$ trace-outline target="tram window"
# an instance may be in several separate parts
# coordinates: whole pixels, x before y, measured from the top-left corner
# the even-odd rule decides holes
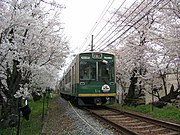
[[[107,81],[105,82],[110,81],[114,81],[114,62],[107,61],[103,60],[105,61],[98,61],[100,62],[94,61],[80,61],[80,67],[79,72],[81,82],[82,81]],[[96,77],[98,74],[98,78]],[[97,64],[98,62],[98,66]]]
[[[107,66],[107,64],[103,63],[102,62],[99,68],[100,72],[100,73],[102,80],[106,80],[106,81],[110,80],[109,69]]]
[[[103,62],[103,61],[99,63],[99,70],[98,68],[99,76],[99,80],[106,81],[113,81],[114,79],[114,74],[113,76],[114,72],[114,67],[112,62]]]
[[[95,80],[96,76],[96,67],[95,62],[89,62],[81,61],[80,64],[80,80]]]

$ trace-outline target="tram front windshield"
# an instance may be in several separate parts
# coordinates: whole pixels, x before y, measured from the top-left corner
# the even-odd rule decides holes
[[[103,61],[80,61],[80,81],[114,81],[114,64],[113,62]]]

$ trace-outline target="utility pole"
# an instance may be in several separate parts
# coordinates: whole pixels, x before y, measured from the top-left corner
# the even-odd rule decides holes
[[[20,98],[22,97],[20,97],[17,99],[18,101],[17,107],[18,111],[18,119],[17,130],[16,135],[20,135],[20,129],[21,120],[21,116],[20,112],[21,114],[20,110],[21,104],[21,99]]]
[[[92,34],[91,46],[91,50],[89,51],[93,51],[93,36]]]

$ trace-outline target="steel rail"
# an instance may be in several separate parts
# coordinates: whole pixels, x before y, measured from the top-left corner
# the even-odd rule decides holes
[[[154,118],[152,118],[150,117],[137,114],[135,114],[132,112],[130,112],[125,110],[121,110],[114,108],[110,107],[106,107],[108,108],[115,111],[119,111],[125,115],[134,117],[135,118],[141,119],[141,120],[149,122],[156,125],[162,126],[166,128],[174,130],[180,132],[180,124],[170,122],[161,120]]]
[[[101,116],[94,112],[89,109],[85,108],[82,109],[88,111],[88,113],[89,113],[98,118],[106,122],[112,127],[116,130],[117,130],[121,133],[125,134],[126,135],[139,135],[137,133],[123,126],[117,124]]]
[[[136,135],[143,134],[148,131],[155,132],[157,132],[161,130],[164,130],[164,132],[169,132],[165,134],[169,134],[174,135],[180,134],[180,124],[178,124],[161,120],[142,115],[124,110],[120,110],[116,108],[112,107],[103,106],[96,108],[90,108],[84,107],[83,110],[85,110],[89,113],[93,115],[95,117],[109,124],[112,128],[121,133],[128,135]],[[140,127],[138,127],[138,122],[137,124],[137,128],[149,128],[153,126],[151,125],[157,126],[159,128],[153,130],[145,129],[140,131],[136,129],[128,127],[128,124],[123,125],[123,120],[122,123],[115,122],[119,119],[120,120],[124,119],[125,120],[124,122],[126,123],[127,118],[133,118],[137,120],[151,124],[153,124]],[[130,124],[129,122],[129,126],[131,125],[135,125],[135,122],[134,124]],[[121,115],[124,116],[126,117],[124,118],[122,118]],[[116,116],[118,118],[115,120]]]

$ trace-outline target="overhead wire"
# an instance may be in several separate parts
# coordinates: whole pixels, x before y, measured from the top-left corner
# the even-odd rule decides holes
[[[106,14],[109,9],[112,5],[114,3],[114,0],[111,3],[109,6],[108,9],[105,8],[108,6],[109,2],[112,0],[109,0],[108,4],[106,6],[102,12],[100,16],[94,25],[90,32],[88,35],[88,37],[91,36],[91,35],[97,27],[100,22],[102,20],[105,14]],[[107,10],[105,11],[105,10]],[[104,13],[103,13],[104,12]],[[102,15],[103,14],[103,15]],[[102,15],[102,16],[101,15]],[[98,21],[99,20],[99,21]]]
[[[145,14],[140,18],[132,25],[125,31],[112,41],[108,44],[102,49],[100,50],[103,50],[109,46],[113,43],[123,35],[128,31],[136,24],[140,21],[146,16],[149,14],[152,9],[157,7],[160,3],[161,2],[163,1],[161,0],[159,0],[156,5],[154,5],[151,9],[147,10],[149,11],[145,13],[147,14]],[[170,1],[171,0],[169,0],[169,1]],[[166,4],[167,4],[167,3],[166,2]]]
[[[136,29],[135,29],[129,33],[129,34],[122,38],[119,42],[123,41],[124,40],[130,36],[130,35],[136,31],[137,28],[138,29],[144,24],[142,24],[137,27],[136,28]],[[149,24],[148,22],[142,27],[144,27]],[[112,47],[116,47],[120,45],[118,44],[115,45],[115,46]]]
[[[107,22],[95,36],[94,39],[95,40],[104,29],[110,22],[116,14],[125,3],[127,0],[124,0],[118,8],[113,14],[111,17]],[[99,40],[94,44],[97,44],[103,37],[104,36],[106,35],[109,30],[110,32],[110,29],[115,25],[115,24],[111,26],[112,27],[108,29],[108,30],[103,36],[102,35],[100,39],[99,37]],[[131,6],[130,6],[128,10],[126,10],[126,12],[124,14],[135,4],[138,0],[135,0]],[[86,51],[89,49],[87,47],[86,50],[83,51]],[[118,21],[120,20],[119,18]]]
[[[139,27],[135,27],[137,28],[135,29],[134,30],[127,35],[122,39],[118,42],[120,42],[124,40],[129,36],[136,31],[136,30],[137,29],[143,25],[142,23],[141,25],[137,26]],[[112,47],[117,47],[119,45],[117,44],[114,46]],[[149,23],[147,23],[142,27],[144,27]],[[102,51],[104,50],[99,50]]]
[[[112,3],[111,0],[108,1],[110,2],[108,2],[103,10],[97,20],[92,28],[89,33],[80,47],[81,48],[85,45],[89,38],[97,27],[107,12],[114,2],[114,0],[112,0]]]
[[[106,41],[107,44],[115,35],[121,31],[130,23],[139,15],[139,13],[143,11],[143,9],[144,11],[146,7],[145,7],[134,16],[130,21],[119,30],[112,36],[111,35],[120,27],[121,27],[122,24],[132,15],[133,15],[133,12],[134,14],[136,10],[142,5],[145,0],[143,0],[129,15],[114,29],[111,33],[104,38],[104,40],[103,40],[97,45],[96,49],[97,49],[101,48],[104,44],[102,43]],[[124,17],[125,13],[127,13],[127,11],[135,4],[133,3],[123,14]],[[152,1],[148,3],[147,6],[151,3],[152,3]],[[105,40],[110,39],[107,41]],[[108,32],[105,34],[106,35]]]
[[[129,35],[133,33],[143,25],[142,23],[141,26],[140,24],[137,28],[136,26],[136,29],[135,29],[123,38],[119,41],[117,42],[120,42],[126,39]],[[170,1],[165,4],[160,8],[158,10],[162,9],[163,7],[167,5]],[[142,27],[144,27],[150,23],[148,22]],[[115,46],[112,47],[116,47],[120,45],[118,44],[115,45]]]
[[[124,4],[127,0],[124,0],[118,8],[113,14],[111,17],[107,22],[95,36],[94,39],[96,39],[102,31],[109,23],[115,15]],[[137,1],[138,0],[136,0],[136,1]]]
[[[126,0],[119,6],[119,7],[115,12],[111,18],[110,19],[109,21],[108,19],[108,22],[106,24],[101,30],[97,35],[99,35],[100,32],[102,32],[102,31],[107,25],[110,21],[111,19],[112,21],[112,19],[114,16],[119,10],[122,6]],[[113,24],[107,31],[105,34],[100,37],[98,41],[97,40],[95,44],[97,44],[108,32],[112,29],[115,24]],[[122,14],[124,15],[135,3],[139,0],[137,0],[132,3],[134,4],[130,4],[132,5]],[[118,21],[121,19],[119,18],[117,21]]]

